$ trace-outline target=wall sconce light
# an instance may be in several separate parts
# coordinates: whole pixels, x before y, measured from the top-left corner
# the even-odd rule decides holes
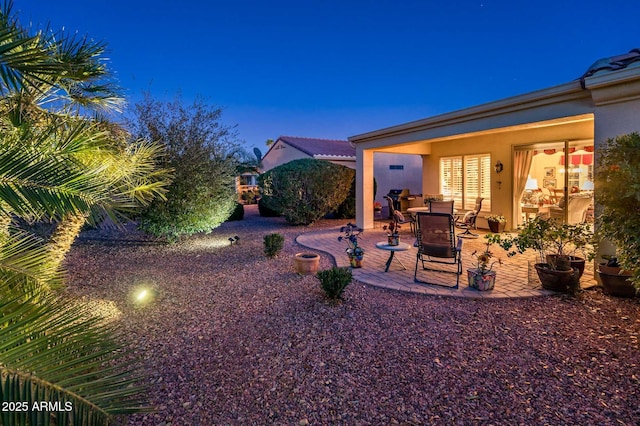
[[[502,172],[504,167],[502,162],[499,159],[494,166],[495,171],[498,175]],[[501,182],[500,178],[498,181],[497,179],[498,189],[501,189],[502,180]]]

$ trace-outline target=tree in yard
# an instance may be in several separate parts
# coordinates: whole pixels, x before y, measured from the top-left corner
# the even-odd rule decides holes
[[[130,124],[133,134],[138,137],[162,143],[167,151],[164,166],[174,170],[174,177],[164,200],[155,199],[143,212],[140,218],[140,225],[143,230],[170,240],[200,232],[209,232],[225,221],[232,213],[236,205],[235,178],[238,164],[237,153],[239,148],[234,128],[224,125],[221,121],[222,109],[205,105],[200,99],[189,105],[184,105],[180,98],[165,103],[152,99],[148,93],[144,100],[135,105],[134,118]]]

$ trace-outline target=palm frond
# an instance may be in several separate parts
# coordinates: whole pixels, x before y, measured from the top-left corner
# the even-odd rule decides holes
[[[125,367],[118,347],[113,340],[114,329],[103,320],[92,316],[76,305],[45,295],[43,303],[26,302],[15,300],[0,302],[0,401],[26,401],[30,408],[34,402],[47,401],[73,408],[69,417],[57,413],[56,423],[60,425],[81,424],[102,425],[112,416],[142,411],[146,409],[136,395],[141,395],[140,377],[132,373],[132,367]],[[32,412],[31,424],[44,424],[49,413]],[[20,415],[15,413],[2,413],[2,424],[12,424]]]

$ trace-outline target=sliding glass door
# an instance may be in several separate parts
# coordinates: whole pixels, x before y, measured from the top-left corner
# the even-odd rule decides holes
[[[526,220],[536,216],[550,217],[571,224],[593,221],[593,141],[564,141],[566,142],[542,143],[514,147],[514,191],[513,195],[514,211],[514,223],[521,224]]]

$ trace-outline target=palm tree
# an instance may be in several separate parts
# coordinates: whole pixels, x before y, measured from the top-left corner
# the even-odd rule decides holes
[[[55,424],[106,424],[111,416],[143,410],[136,378],[119,360],[123,357],[112,339],[112,325],[91,315],[80,304],[58,297],[48,289],[61,280],[59,265],[85,220],[97,221],[107,216],[114,218],[155,196],[161,196],[167,183],[167,171],[154,169],[154,164],[161,152],[157,146],[142,142],[127,145],[118,129],[102,119],[99,114],[112,111],[122,103],[109,84],[101,84],[107,71],[99,57],[104,46],[86,40],[45,32],[29,36],[11,12],[12,1],[6,1],[0,10],[0,400],[28,402],[29,414],[0,412],[1,424],[49,424],[51,412],[33,410],[30,404],[40,401],[56,402]],[[44,241],[15,226],[18,219],[28,222],[50,220],[59,223],[50,241]]]

